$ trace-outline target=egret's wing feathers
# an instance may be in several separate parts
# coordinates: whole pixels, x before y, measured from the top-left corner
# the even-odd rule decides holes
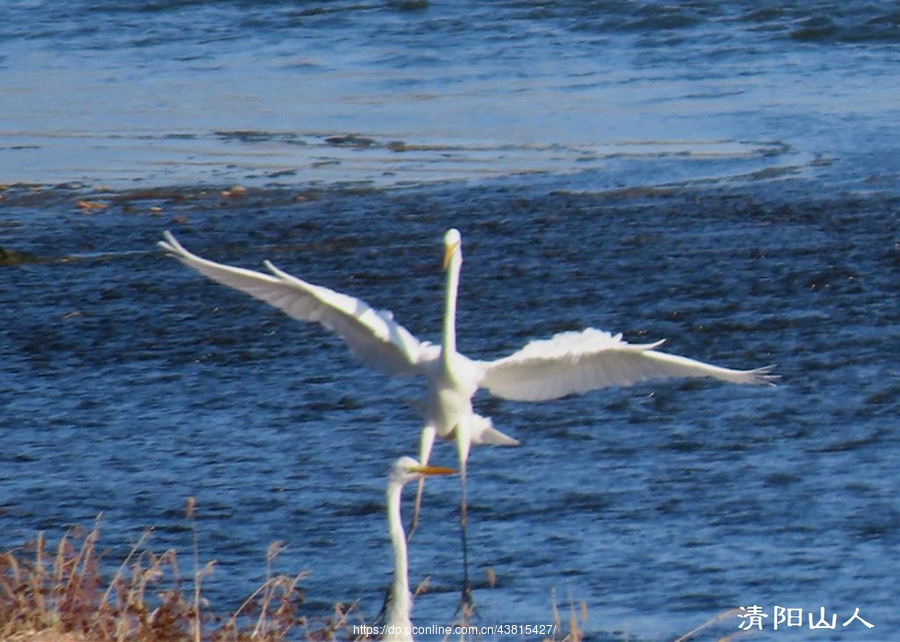
[[[268,274],[217,263],[190,253],[166,230],[165,239],[158,244],[170,255],[214,281],[241,291],[278,308],[293,318],[304,321],[317,322],[343,339],[357,360],[386,374],[394,376],[409,376],[421,373],[420,364],[430,345],[419,341],[403,327],[393,320],[391,313],[376,310],[359,299],[308,283],[279,270],[267,261],[265,265],[273,274]]]
[[[530,401],[548,400],[609,386],[628,386],[645,380],[675,377],[711,377],[735,383],[752,384],[771,384],[774,377],[768,374],[769,368],[741,371],[710,365],[691,359],[661,352],[655,350],[662,342],[650,344],[627,344],[620,336],[594,329],[587,329],[581,332],[566,332],[555,335],[549,340],[533,341],[509,357],[482,364],[485,372],[479,385],[497,396],[511,400]]]

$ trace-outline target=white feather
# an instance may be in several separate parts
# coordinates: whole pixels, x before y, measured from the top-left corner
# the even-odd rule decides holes
[[[505,358],[490,362],[480,362],[484,372],[479,385],[495,395],[506,399],[524,401],[545,401],[610,386],[629,386],[642,381],[675,377],[711,377],[734,383],[751,384],[771,383],[773,377],[768,374],[769,368],[749,370],[735,370],[715,366],[691,359],[656,351],[663,341],[647,344],[630,344],[624,341],[621,334],[613,335],[605,331],[589,328],[580,332],[566,332],[555,335],[549,340],[532,341],[519,351]]]
[[[281,310],[295,319],[318,323],[341,338],[360,362],[390,376],[410,376],[422,374],[423,363],[438,356],[437,347],[427,343],[420,343],[409,331],[394,321],[392,313],[376,310],[363,301],[327,288],[308,283],[281,271],[269,262],[264,262],[272,275],[218,263],[196,256],[184,248],[169,232],[165,232],[166,240],[158,244],[171,255],[214,281],[244,292]]]

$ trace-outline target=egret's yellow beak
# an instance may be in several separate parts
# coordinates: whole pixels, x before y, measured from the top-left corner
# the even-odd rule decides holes
[[[459,246],[459,242],[455,242],[446,246],[444,255],[443,260],[442,269],[446,270],[449,264],[452,257],[458,250]]]
[[[446,467],[423,465],[414,466],[409,469],[409,472],[427,475],[445,475],[458,473],[458,470]]]

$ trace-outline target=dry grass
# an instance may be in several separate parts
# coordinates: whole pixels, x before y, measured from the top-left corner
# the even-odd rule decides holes
[[[193,568],[189,581],[185,580],[174,549],[158,554],[142,550],[146,542],[146,533],[111,577],[101,573],[100,519],[90,530],[72,529],[52,548],[41,533],[35,541],[19,549],[0,554],[0,640],[15,642],[140,642],[191,641],[195,642],[266,641],[289,639],[327,640],[338,637],[349,638],[349,618],[353,611],[336,606],[334,616],[312,623],[298,611],[303,599],[300,583],[304,573],[292,576],[271,573],[272,562],[283,548],[278,542],[270,546],[267,556],[267,580],[243,602],[237,611],[225,618],[210,612],[202,591],[203,581],[213,573],[214,561],[200,566],[195,542]],[[187,515],[193,521],[191,505]]]
[[[35,541],[15,550],[0,554],[0,642],[214,642],[273,641],[291,639],[317,641],[361,639],[353,633],[353,624],[366,624],[355,606],[335,605],[333,614],[323,618],[308,618],[299,611],[304,598],[300,584],[306,574],[291,576],[272,573],[272,565],[284,546],[276,541],[267,550],[265,582],[249,595],[235,612],[224,618],[213,613],[203,595],[203,582],[214,572],[215,562],[200,564],[193,502],[189,501],[187,515],[194,528],[193,570],[186,581],[174,549],[158,554],[144,550],[148,534],[143,535],[111,577],[101,572],[100,518],[89,531],[73,528],[52,548],[40,533]],[[587,604],[570,601],[567,614],[561,614],[553,598],[552,611],[557,634],[545,641],[582,642],[587,615]],[[702,631],[706,639],[709,628],[735,615],[731,609],[678,638],[676,642],[692,641]],[[734,640],[734,635],[716,638]]]
[[[559,639],[563,642],[582,642],[584,637],[583,626],[587,620],[587,603],[582,601],[577,613],[574,602],[570,597],[569,606],[569,612],[566,625],[563,625],[554,590],[553,593],[552,612],[553,622],[558,635],[553,638],[546,638],[545,642],[548,640]]]
[[[715,638],[719,642],[732,642],[738,638],[752,635],[752,631],[733,631],[736,626],[733,619],[741,613],[740,609],[734,608],[722,612],[713,618],[696,627],[687,633],[677,638],[674,642],[687,642],[695,639],[697,635],[703,632],[705,636],[709,634],[709,630],[724,621],[730,621],[732,625],[732,630],[730,634]]]

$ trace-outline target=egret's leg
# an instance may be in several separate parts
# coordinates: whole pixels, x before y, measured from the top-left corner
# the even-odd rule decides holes
[[[428,464],[436,433],[435,427],[428,423],[423,429],[421,434],[419,458],[420,464],[424,466]],[[424,488],[425,478],[424,476],[418,481],[418,485],[414,510],[411,522],[407,532],[407,541],[410,540],[418,524],[420,508]]]
[[[467,493],[466,488],[467,466],[467,460],[471,443],[470,425],[468,419],[460,422],[456,429],[456,439],[460,464],[461,488],[460,522],[463,551],[463,562],[464,566],[463,587],[461,606],[464,613],[471,611],[474,606],[468,572],[467,529]]]
[[[463,586],[461,602],[461,607],[465,615],[467,608],[473,606],[474,602],[472,594],[468,571],[467,521],[466,474],[466,464],[462,463],[460,468],[461,482],[461,492],[460,519],[463,560]]]

